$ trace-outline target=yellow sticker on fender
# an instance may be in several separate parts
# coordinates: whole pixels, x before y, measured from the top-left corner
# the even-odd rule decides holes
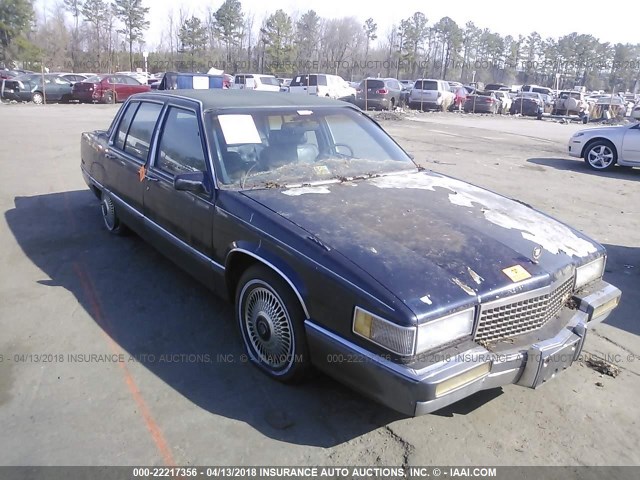
[[[531,274],[527,271],[521,265],[516,265],[502,270],[514,283],[530,278]]]

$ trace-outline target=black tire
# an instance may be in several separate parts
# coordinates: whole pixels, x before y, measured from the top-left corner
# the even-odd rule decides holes
[[[389,105],[389,111],[393,111],[395,107],[395,98],[392,97],[390,102]]]
[[[113,91],[106,91],[103,96],[103,100],[105,104],[112,104],[116,103],[116,97]]]
[[[36,104],[40,105],[44,103],[44,98],[43,93],[37,91],[32,94],[32,101],[35,105]]]
[[[612,169],[617,162],[617,152],[615,147],[609,140],[597,140],[590,143],[585,147],[584,154],[584,159],[588,166],[590,168],[597,171],[603,171]]]
[[[122,236],[128,234],[129,231],[125,224],[119,218],[116,207],[112,199],[108,194],[103,192],[101,195],[101,210],[104,224],[106,229],[112,234]]]
[[[289,286],[276,273],[261,265],[255,265],[245,271],[238,282],[235,298],[235,314],[247,355],[258,368],[272,378],[284,383],[298,383],[306,378],[310,370],[310,362],[304,327],[305,315],[298,299]]]

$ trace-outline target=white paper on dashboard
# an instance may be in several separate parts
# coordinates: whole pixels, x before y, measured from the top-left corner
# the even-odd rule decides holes
[[[218,117],[220,124],[226,143],[230,145],[251,143],[258,144],[262,143],[260,136],[254,121],[252,115],[230,114],[225,114]]]

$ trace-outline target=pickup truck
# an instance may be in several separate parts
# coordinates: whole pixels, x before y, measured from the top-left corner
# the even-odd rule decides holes
[[[255,91],[214,89],[152,92],[132,96],[123,104],[108,130],[85,132],[81,138],[81,173],[98,200],[105,228],[116,235],[131,229],[217,293],[230,300],[247,358],[273,380],[292,383],[305,379],[312,366],[407,416],[430,413],[479,391],[512,383],[537,389],[579,358],[589,327],[605,319],[617,306],[622,292],[602,279],[607,255],[603,247],[580,232],[521,203],[419,166],[376,122],[353,104],[319,97]]]

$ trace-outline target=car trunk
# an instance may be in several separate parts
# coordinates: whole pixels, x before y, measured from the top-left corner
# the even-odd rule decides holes
[[[381,99],[388,95],[389,91],[386,87],[384,81],[380,80],[369,80],[361,82],[357,93],[359,98],[364,99],[365,95],[368,100],[375,99]]]

